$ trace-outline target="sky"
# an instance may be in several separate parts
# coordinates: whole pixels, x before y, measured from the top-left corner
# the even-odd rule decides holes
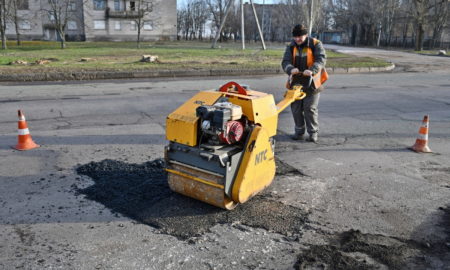
[[[252,1],[256,4],[263,4],[263,1],[267,4],[273,4],[276,0],[254,0]],[[177,7],[179,7],[186,3],[188,1],[186,0],[177,0]],[[250,1],[246,0],[243,0],[245,2],[243,3],[248,2]]]

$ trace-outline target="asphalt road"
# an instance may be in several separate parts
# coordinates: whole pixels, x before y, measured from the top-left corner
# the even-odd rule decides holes
[[[158,162],[163,157],[165,116],[198,91],[215,88],[231,80],[248,85],[255,90],[272,93],[278,101],[284,92],[285,76],[222,78],[164,79],[38,84],[3,84],[0,90],[0,269],[289,269],[295,267],[309,269],[324,267],[331,269],[449,269],[450,261],[450,59],[369,49],[333,48],[356,54],[369,54],[394,61],[399,67],[391,72],[374,74],[332,75],[320,100],[320,135],[318,144],[291,141],[288,135],[294,130],[289,108],[280,114],[276,149],[279,168],[287,170],[278,173],[271,187],[261,195],[231,214],[171,194],[160,180],[164,180]],[[17,109],[24,110],[33,139],[43,147],[22,153],[11,148],[17,141]],[[424,114],[430,115],[429,147],[435,152],[429,154],[417,154],[406,149],[414,144]],[[160,181],[148,182],[147,175],[152,175]],[[136,195],[144,196],[137,202]]]

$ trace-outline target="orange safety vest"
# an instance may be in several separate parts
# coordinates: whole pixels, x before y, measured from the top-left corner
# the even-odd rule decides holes
[[[317,74],[313,76],[313,79],[314,85],[316,89],[322,85],[328,78],[329,77],[327,72],[325,68],[322,68]],[[310,46],[305,46],[307,47],[304,47],[302,52],[305,53],[306,50],[307,68],[310,69],[313,65],[315,60],[314,57],[313,52]],[[297,46],[294,46],[293,53],[292,62],[295,67],[296,60],[296,56],[298,51]],[[319,40],[313,38],[313,42],[314,46],[319,43]]]

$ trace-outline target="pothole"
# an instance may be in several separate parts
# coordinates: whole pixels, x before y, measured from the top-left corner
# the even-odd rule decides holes
[[[354,269],[447,269],[446,266],[450,265],[450,206],[439,207],[437,212],[439,221],[435,225],[436,234],[441,236],[429,242],[419,242],[412,240],[408,240],[377,234],[362,233],[358,230],[350,230],[345,232],[330,236],[329,244],[325,245],[312,245],[300,254],[295,265],[295,269],[329,269],[333,270]],[[423,230],[419,226],[418,234],[423,234]],[[425,226],[430,227],[427,222]]]
[[[140,164],[131,164],[120,161],[110,160],[105,160],[98,162],[92,162],[81,166],[76,169],[77,173],[89,176],[96,183],[86,188],[76,190],[80,194],[84,194],[86,198],[100,203],[115,212],[157,228],[163,233],[169,234],[183,240],[195,236],[201,235],[217,224],[241,224],[252,227],[261,228],[288,236],[301,235],[304,226],[308,220],[308,214],[301,209],[286,205],[276,201],[270,200],[270,196],[263,193],[244,204],[238,205],[236,209],[229,211],[217,208],[196,200],[175,193],[170,190],[167,183],[167,176],[164,170],[164,162],[161,158],[153,161]],[[297,171],[286,166],[284,173],[294,173]]]
[[[316,269],[322,267],[318,269],[400,269],[408,258],[416,255],[420,252],[417,249],[410,247],[404,242],[388,237],[380,235],[364,234],[357,230],[351,230],[342,233],[335,239],[335,243],[327,245],[314,245],[304,252],[299,255],[296,267],[298,269]]]
[[[439,185],[446,188],[450,187],[450,181],[448,180],[450,175],[450,167],[440,167],[435,164],[428,162],[430,163],[425,165],[429,167],[421,167],[420,170],[423,178],[427,180],[428,182]]]
[[[282,176],[283,175],[290,175],[309,176],[305,174],[300,170],[277,158],[275,158],[276,164],[276,175]]]

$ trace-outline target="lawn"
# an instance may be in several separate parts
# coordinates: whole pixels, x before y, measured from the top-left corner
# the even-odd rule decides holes
[[[16,46],[12,40],[8,45],[8,49],[0,52],[0,72],[4,74],[11,73],[30,73],[60,71],[66,72],[87,71],[98,71],[163,70],[198,70],[221,69],[248,69],[279,68],[285,44],[268,44],[268,49],[263,51],[258,43],[247,44],[247,50],[241,50],[240,43],[218,43],[218,49],[211,49],[209,42],[162,41],[142,43],[141,49],[137,49],[135,42],[67,42],[67,49],[59,49],[59,42],[31,41],[24,41],[22,46]],[[384,61],[367,57],[361,58],[334,52],[328,51],[327,67],[376,67],[388,65]],[[144,54],[158,55],[160,63],[143,63],[139,61]],[[18,64],[10,65],[10,63],[18,60],[25,61],[29,64]],[[35,63],[39,60],[48,60],[46,64],[40,65]],[[82,58],[88,58],[88,61],[81,61]]]

